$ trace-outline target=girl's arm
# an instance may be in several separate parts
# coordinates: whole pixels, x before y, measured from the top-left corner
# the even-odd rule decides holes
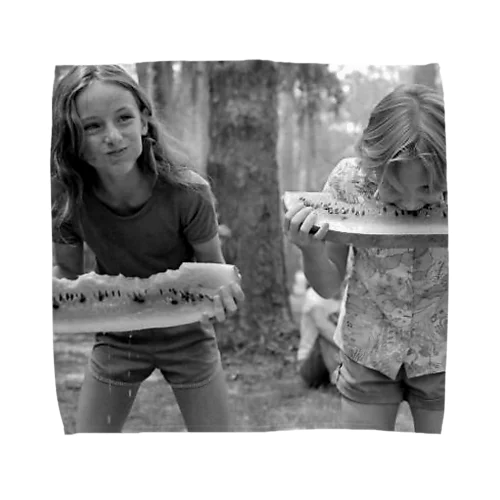
[[[194,250],[196,260],[199,262],[218,263],[225,264],[225,260],[222,252],[220,240],[218,234],[206,242],[192,245]]]
[[[83,244],[77,244],[73,245],[53,243],[53,276],[57,278],[62,278],[75,279],[84,272]]]
[[[227,313],[231,314],[235,313],[237,309],[237,305],[243,301],[245,297],[240,285],[233,282],[230,286],[221,288],[218,295],[214,300],[217,321],[222,322],[226,319]],[[194,251],[196,260],[199,262],[216,263],[225,264],[225,260],[223,256],[219,237],[218,234],[207,242],[196,244],[192,244]],[[202,324],[210,324],[208,317],[203,317]]]
[[[312,245],[301,248],[302,252],[304,274],[315,291],[324,298],[331,298],[337,295],[341,287],[345,274],[349,247],[345,245],[337,244],[325,241],[323,245]]]
[[[284,219],[284,230],[291,242],[301,249],[302,254],[304,274],[314,290],[324,298],[331,298],[338,294],[344,278],[349,247],[345,245],[337,244],[325,240],[329,225],[325,222],[315,234],[311,234],[311,230],[316,221],[317,216],[311,207],[303,207],[301,202],[287,210]]]

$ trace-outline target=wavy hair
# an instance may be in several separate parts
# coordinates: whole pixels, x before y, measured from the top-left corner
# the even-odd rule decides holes
[[[147,133],[142,139],[142,153],[138,160],[138,167],[144,172],[153,173],[156,179],[172,185],[199,191],[214,203],[213,195],[206,180],[195,172],[189,165],[189,158],[180,142],[166,132],[155,115],[152,103],[144,91],[128,73],[120,65],[83,65],[74,67],[56,84],[53,95],[52,108],[51,178],[59,189],[52,205],[52,210],[55,227],[60,227],[70,220],[77,207],[81,205],[84,191],[93,185],[97,178],[96,172],[83,160],[84,130],[77,112],[76,99],[80,93],[96,80],[121,86],[132,93],[142,115],[146,118],[148,126]]]
[[[374,170],[380,186],[388,176],[397,184],[396,173],[398,166],[403,162],[418,160],[422,163],[429,176],[429,185],[434,192],[446,191],[446,150],[444,101],[441,95],[427,86],[416,84],[406,84],[398,87],[379,102],[371,113],[368,124],[357,145],[357,151],[366,170]]]

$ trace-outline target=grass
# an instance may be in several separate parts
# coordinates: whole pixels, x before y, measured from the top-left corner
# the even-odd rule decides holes
[[[339,421],[340,397],[335,387],[313,390],[305,388],[297,374],[295,360],[296,338],[289,353],[262,352],[242,355],[223,353],[223,360],[228,386],[235,431],[244,432],[340,428]],[[70,335],[54,338],[54,351],[57,395],[65,433],[70,434],[75,432],[75,417],[79,392],[83,378],[84,369],[90,354],[93,336],[89,335]],[[172,391],[157,371],[141,386],[123,431],[127,433],[144,432],[184,432],[185,428]],[[400,408],[396,424],[396,431],[413,432],[413,424],[407,403]]]

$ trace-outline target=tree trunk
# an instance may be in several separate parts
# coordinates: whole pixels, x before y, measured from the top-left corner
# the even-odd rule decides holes
[[[152,97],[156,113],[159,119],[168,129],[172,129],[172,124],[175,123],[175,116],[173,99],[174,91],[174,83],[172,62],[152,62]]]
[[[414,83],[422,84],[435,89],[437,88],[437,64],[429,64],[427,65],[422,65],[414,66],[413,75]]]
[[[220,326],[219,337],[223,346],[243,345],[252,340],[263,344],[274,336],[294,329],[287,292],[278,167],[276,157],[276,149],[278,128],[277,105],[277,69],[274,63],[263,61],[232,62],[210,63],[209,77],[210,89],[210,131],[211,145],[207,170],[217,199],[221,222],[227,225],[232,231],[231,241],[234,260],[242,275],[242,287],[246,295],[246,300],[235,317]]]
[[[208,66],[206,62],[196,62],[195,80],[193,86],[193,106],[192,127],[196,141],[196,159],[198,171],[202,174],[206,176],[207,166],[207,162],[209,151],[209,114],[210,110],[209,95]]]
[[[280,184],[284,192],[285,191],[297,189],[298,185],[297,159],[295,153],[295,144],[297,133],[297,128],[295,108],[295,104],[292,92],[286,91],[282,91],[279,95],[279,103],[281,114],[278,138],[277,151],[277,160],[279,165],[280,177]]]
[[[196,170],[202,174],[206,174],[206,166],[208,151],[208,144],[209,140],[208,131],[208,117],[209,107],[208,84],[208,75],[205,62],[182,62],[179,89],[177,100],[179,104],[178,111],[179,138],[182,139],[188,150],[194,166]]]
[[[278,138],[277,155],[280,177],[281,192],[299,190],[299,184],[300,166],[298,154],[299,148],[297,145],[297,122],[296,105],[292,89],[286,88],[279,93],[280,113],[280,122]],[[295,278],[295,272],[301,268],[300,253],[296,247],[285,238],[285,255],[287,282],[287,289],[290,294]]]
[[[60,79],[68,72],[71,67],[71,65],[56,65],[55,68],[53,90],[56,86]]]
[[[299,135],[298,139],[299,149],[299,181],[298,190],[303,191],[309,191],[309,173],[313,166],[312,164],[313,160],[313,152],[311,148],[312,144],[311,136],[314,134],[311,130],[312,124],[311,115],[307,109],[302,109],[302,115],[299,119],[298,123]]]
[[[138,80],[140,85],[151,100],[152,96],[151,89],[151,63],[146,62],[144,63],[136,63],[136,69]]]

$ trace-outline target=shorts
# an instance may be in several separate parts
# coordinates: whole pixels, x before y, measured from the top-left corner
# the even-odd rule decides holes
[[[445,372],[408,378],[403,365],[401,368],[395,381],[379,372],[363,366],[355,362],[341,351],[340,356],[341,362],[336,375],[336,387],[343,396],[355,402],[366,404],[399,404],[403,401],[407,401],[411,408],[429,410],[444,411],[445,395]]]
[[[159,369],[165,379],[173,389],[197,388],[206,385],[222,369],[221,360],[214,329],[203,327],[198,323],[178,327],[114,333],[97,333],[89,362],[90,373],[98,380],[112,385],[135,386],[140,384],[151,375],[155,369]]]

